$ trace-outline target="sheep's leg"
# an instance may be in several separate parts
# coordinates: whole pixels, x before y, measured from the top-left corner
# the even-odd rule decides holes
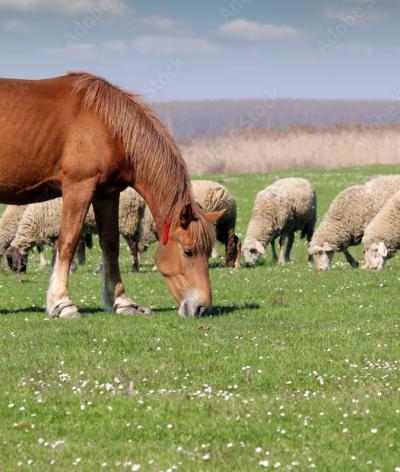
[[[225,244],[226,250],[226,254],[225,258],[226,266],[231,268],[235,267],[235,262],[237,262],[238,249],[237,244],[234,228],[229,228],[226,235],[226,240]]]
[[[359,267],[359,264],[353,257],[346,248],[343,252],[347,261],[351,266],[354,269]]]
[[[278,260],[278,256],[276,250],[275,244],[275,240],[274,240],[269,244],[271,244],[272,254],[272,260],[275,262],[279,261]]]
[[[133,237],[129,236],[124,236],[124,237],[129,248],[131,254],[132,268],[132,272],[139,272],[139,268],[138,247],[138,243]]]
[[[86,263],[86,249],[85,240],[82,238],[80,238],[77,250],[76,255],[78,262],[79,265],[85,265]]]
[[[61,227],[59,237],[57,243],[57,254],[47,297],[47,311],[51,317],[66,319],[76,319],[81,317],[78,310],[71,300],[68,291],[68,280],[71,263],[74,257],[84,222],[94,191],[94,184],[71,184],[65,183],[63,186],[63,207]]]
[[[293,246],[294,240],[295,237],[294,232],[291,232],[288,237],[285,254],[285,263],[288,263],[290,260],[290,254]]]
[[[47,265],[47,260],[44,254],[44,246],[42,245],[38,245],[37,248],[37,250],[39,254],[39,267],[42,269],[46,267]]]
[[[311,231],[307,231],[307,249],[308,247],[309,249],[313,234],[313,229],[309,230]],[[312,263],[313,261],[313,257],[312,255],[308,253],[308,262]]]
[[[279,243],[280,251],[278,261],[279,264],[284,265],[286,264],[285,257],[285,251],[284,246],[286,238],[286,236],[282,235],[279,239]]]
[[[240,238],[236,235],[235,234],[235,239],[236,255],[235,264],[235,268],[240,268],[241,266],[241,242]]]
[[[211,257],[214,258],[218,258],[218,251],[217,244],[215,244],[212,249],[212,252]]]
[[[103,255],[104,290],[103,294],[104,298],[105,309],[110,311],[114,309],[117,313],[129,315],[142,313],[149,314],[150,310],[139,306],[127,295],[121,278],[118,259],[119,253],[119,233],[118,220],[119,194],[116,194],[105,201],[97,202],[93,202],[93,206],[99,235],[100,245]]]

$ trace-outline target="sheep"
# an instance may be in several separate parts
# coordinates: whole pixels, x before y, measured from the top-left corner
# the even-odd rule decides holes
[[[277,181],[257,194],[253,209],[252,217],[248,227],[243,247],[244,257],[248,265],[256,265],[264,253],[266,245],[271,244],[274,258],[279,264],[284,265],[290,261],[290,253],[293,245],[295,231],[301,231],[301,238],[307,237],[308,244],[312,237],[316,220],[316,208],[317,204],[315,191],[308,180],[301,178],[285,178]],[[280,253],[279,258],[276,256],[275,241],[279,236]],[[284,250],[284,243],[287,238],[286,250]]]
[[[44,244],[53,245],[58,238],[62,214],[62,197],[46,202],[33,204],[28,206],[24,213],[15,236],[7,252],[7,256],[14,267],[20,264],[21,259],[26,259],[28,250],[33,247],[39,244]],[[139,225],[139,221],[143,218],[145,207],[145,203],[141,196],[132,189],[129,188],[122,192],[120,197],[119,220],[119,226],[120,232],[126,240],[131,251],[132,259],[132,271],[138,270],[137,249],[137,242]],[[88,235],[97,234],[97,228],[93,208],[90,207],[85,221],[82,233],[86,241]]]
[[[25,205],[8,205],[0,218],[0,271],[2,271],[1,263],[3,258],[13,239],[17,231],[18,226],[23,214],[28,206]],[[43,252],[43,248],[40,244],[37,248],[39,254],[40,260],[39,264],[41,268],[46,266],[47,262]],[[21,272],[23,269],[21,266]]]
[[[232,194],[226,187],[219,183],[213,181],[201,180],[194,180],[192,185],[194,196],[197,202],[205,212],[213,212],[222,210],[226,210],[216,225],[216,233],[217,241],[221,242],[225,247],[225,262],[228,267],[240,267],[241,244],[239,237],[235,234],[235,230],[237,214],[236,202]],[[156,241],[157,235],[154,220],[147,206],[141,225],[139,238],[140,242],[139,245],[141,251],[146,250],[150,245]],[[212,255],[216,255],[216,250],[215,248]]]
[[[377,271],[382,269],[389,258],[393,257],[396,252],[400,247],[400,191],[398,191],[385,203],[383,207],[366,227],[362,241],[364,249],[364,264],[363,268]]]
[[[315,232],[310,245],[309,251],[318,270],[328,270],[331,266],[332,259],[335,252],[343,252],[347,261],[353,268],[357,268],[359,264],[348,251],[348,247],[360,244],[366,227],[390,197],[400,189],[400,176],[387,176],[377,177],[362,185],[355,185],[344,190],[334,199],[321,223]]]

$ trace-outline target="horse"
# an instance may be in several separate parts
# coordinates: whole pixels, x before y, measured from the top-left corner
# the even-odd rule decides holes
[[[46,310],[50,317],[62,319],[79,319],[81,315],[71,299],[68,290],[69,271],[89,206],[93,204],[103,261],[104,286],[103,291],[104,309],[126,315],[147,314],[151,311],[139,305],[128,296],[121,278],[118,259],[119,255],[118,213],[120,192],[129,186],[133,187],[146,201],[155,220],[159,242],[156,254],[156,264],[178,304],[180,316],[200,316],[211,308],[212,298],[208,261],[215,239],[215,225],[224,212],[206,214],[195,202],[186,164],[174,139],[148,106],[138,96],[126,91],[98,76],[84,72],[75,72],[59,77],[41,80],[0,79],[0,203],[21,205],[63,197],[63,210],[56,257],[47,295]]]

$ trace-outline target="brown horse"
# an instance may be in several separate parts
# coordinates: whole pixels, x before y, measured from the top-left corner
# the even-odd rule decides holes
[[[132,95],[110,84],[103,79],[86,73],[76,73],[53,79],[33,81],[0,79],[0,201],[9,204],[24,204],[51,199],[62,195],[64,203],[57,255],[47,296],[47,310],[50,316],[68,319],[81,317],[71,300],[68,291],[69,268],[74,255],[89,205],[93,203],[104,262],[104,301],[106,310],[113,309],[122,314],[148,313],[148,309],[139,307],[126,293],[121,279],[118,260],[119,250],[118,219],[119,192],[131,185],[146,199],[155,220],[160,241],[155,261],[180,307],[178,312],[182,315],[200,315],[209,309],[212,301],[208,267],[208,260],[214,241],[214,224],[222,213],[204,214],[195,202],[186,165],[174,140],[148,107]]]

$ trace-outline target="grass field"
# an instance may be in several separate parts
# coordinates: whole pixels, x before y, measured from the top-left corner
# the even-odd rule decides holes
[[[296,240],[292,263],[286,268],[274,266],[269,253],[263,265],[255,269],[227,270],[214,261],[211,271],[217,315],[199,319],[179,319],[161,275],[152,272],[151,254],[145,256],[141,274],[129,274],[128,252],[123,248],[123,270],[127,288],[138,302],[155,307],[152,317],[127,317],[102,313],[99,277],[92,273],[98,262],[98,249],[91,251],[88,264],[71,277],[71,294],[86,317],[80,322],[62,322],[46,319],[43,309],[49,274],[36,270],[36,255],[32,258],[27,275],[0,273],[0,470],[139,470],[226,471],[252,470],[395,471],[400,467],[400,258],[392,259],[383,273],[368,273],[348,267],[341,256],[335,257],[333,271],[319,274],[307,264],[305,242]],[[348,185],[363,182],[378,174],[400,172],[400,167],[369,167],[347,169],[217,177],[235,193],[239,204],[239,234],[244,235],[256,192],[277,178],[292,175],[308,177],[316,187],[321,216],[335,195]],[[361,256],[359,247],[351,252]]]

